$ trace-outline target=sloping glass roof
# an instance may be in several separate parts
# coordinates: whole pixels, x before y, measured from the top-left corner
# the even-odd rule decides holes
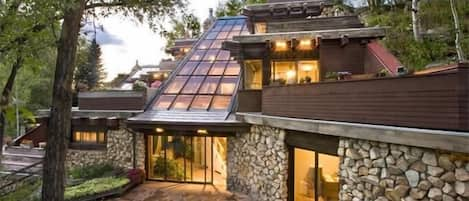
[[[163,90],[152,106],[151,110],[160,111],[229,111],[231,104],[233,95],[237,88],[239,82],[240,66],[230,55],[229,51],[221,50],[222,41],[231,40],[233,36],[248,32],[245,22],[245,18],[235,17],[229,18],[218,19],[212,27],[202,37],[196,44],[177,69],[174,74],[175,74]]]

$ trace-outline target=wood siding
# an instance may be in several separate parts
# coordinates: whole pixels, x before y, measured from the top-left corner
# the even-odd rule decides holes
[[[238,105],[237,112],[261,112],[262,98],[262,90],[243,90],[238,92],[237,99]]]
[[[320,43],[319,51],[321,78],[324,78],[327,72],[349,72],[353,74],[364,74],[364,58],[365,54],[366,46],[361,44],[361,40],[357,39],[352,39],[348,45],[341,47],[340,40],[322,40]]]
[[[145,101],[143,96],[139,96],[141,97],[105,97],[83,98],[79,98],[79,105],[78,105],[80,110],[142,110],[144,107]]]
[[[276,87],[264,87],[262,97],[262,114],[296,118],[314,119],[361,123],[421,128],[469,131],[469,109],[468,70],[467,66],[462,68],[456,73],[451,73],[405,77],[388,78],[354,81],[329,82],[305,85],[295,85]]]
[[[339,17],[327,17],[307,19],[295,20],[288,19],[288,21],[284,21],[280,20],[272,21],[267,22],[267,32],[270,33],[289,32],[304,31],[327,30],[335,29],[358,28],[362,28],[363,26],[358,17],[359,16],[341,16]]]

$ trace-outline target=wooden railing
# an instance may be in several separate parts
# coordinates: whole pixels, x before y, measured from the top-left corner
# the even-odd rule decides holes
[[[292,85],[276,87],[264,87],[262,94],[262,113],[268,115],[297,118],[325,120],[395,126],[435,129],[469,131],[469,66],[461,64],[457,72],[401,77],[333,82],[299,85]]]
[[[32,178],[40,176],[42,173],[42,168],[39,168],[40,165],[42,165],[43,161],[39,161],[39,162],[32,164],[28,166],[12,172],[9,174],[0,177],[0,181],[3,183],[0,183],[0,196],[3,196],[11,192],[15,191],[18,186],[25,182],[27,182]]]

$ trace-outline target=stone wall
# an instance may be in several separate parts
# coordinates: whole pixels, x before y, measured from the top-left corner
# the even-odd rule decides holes
[[[107,134],[107,148],[104,150],[85,150],[69,149],[67,153],[66,168],[80,167],[95,164],[109,163],[119,167],[129,168],[133,168],[133,138],[132,134],[123,128],[117,130],[109,130]],[[144,169],[145,152],[144,135],[139,133],[136,136],[137,144],[136,153],[137,159],[137,167]]]
[[[467,155],[451,153],[440,151],[407,146],[343,138],[340,141],[338,152],[341,157],[340,176],[343,181],[341,186],[340,201],[379,200],[408,201],[419,200],[433,200],[438,201],[469,200],[469,163],[466,161]]]
[[[227,181],[229,190],[246,194],[258,201],[287,201],[288,151],[284,142],[285,134],[284,130],[263,126],[252,126],[250,133],[240,133],[233,137],[228,138],[228,154],[227,158],[228,168],[228,176]]]

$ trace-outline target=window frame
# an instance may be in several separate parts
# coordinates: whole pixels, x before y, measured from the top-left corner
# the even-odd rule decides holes
[[[69,140],[69,148],[71,149],[84,150],[105,150],[107,149],[108,139],[108,133],[109,129],[107,127],[103,126],[72,126],[70,139]],[[83,142],[83,140],[80,140],[80,142],[75,141],[75,133],[77,132],[92,132],[96,134],[96,142],[92,143],[88,142]],[[99,135],[100,131],[104,133],[104,141],[103,143],[99,143]]]

